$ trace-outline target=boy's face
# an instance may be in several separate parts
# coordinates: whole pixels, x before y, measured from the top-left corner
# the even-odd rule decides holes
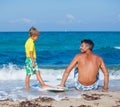
[[[37,40],[39,35],[33,35],[32,38],[35,42]]]

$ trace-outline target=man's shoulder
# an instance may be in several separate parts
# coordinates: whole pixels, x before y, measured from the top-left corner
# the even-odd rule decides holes
[[[76,56],[80,56],[82,54],[76,54]]]
[[[82,53],[80,54],[76,54],[75,58],[76,57],[79,58],[84,56],[84,54]]]
[[[93,54],[98,60],[102,60],[102,57],[98,55],[94,54]]]

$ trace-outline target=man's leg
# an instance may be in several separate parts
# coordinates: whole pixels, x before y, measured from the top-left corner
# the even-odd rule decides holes
[[[26,91],[29,91],[30,83],[30,76],[32,75],[26,75],[26,81],[25,79],[26,83]]]

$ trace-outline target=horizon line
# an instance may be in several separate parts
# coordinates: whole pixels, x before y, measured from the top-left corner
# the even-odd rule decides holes
[[[101,31],[103,30],[98,31],[100,30],[96,31],[92,30],[94,31],[89,30],[91,31],[87,30],[89,31],[85,30],[87,31],[76,31],[72,30],[74,31],[38,31],[41,32],[120,32],[120,31],[112,30],[114,31],[112,31],[107,30],[109,31],[106,30]],[[27,31],[0,31],[1,32],[29,32]]]

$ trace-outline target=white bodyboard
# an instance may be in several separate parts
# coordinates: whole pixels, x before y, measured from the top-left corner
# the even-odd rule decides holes
[[[48,91],[55,92],[63,92],[69,90],[67,88],[63,87],[54,87],[53,88],[49,88],[45,89]]]

